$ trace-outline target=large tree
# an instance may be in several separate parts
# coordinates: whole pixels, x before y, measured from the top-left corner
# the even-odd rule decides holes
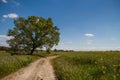
[[[8,32],[8,36],[12,36],[12,38],[6,42],[10,43],[9,44],[9,45],[14,52],[15,53],[17,51],[25,51],[30,54],[32,55],[36,48],[41,48],[45,47],[47,49],[45,50],[50,50],[53,46],[58,44],[59,40],[60,36],[59,38],[60,33],[59,32],[59,28],[55,26],[54,26],[53,22],[51,18],[45,19],[41,17],[33,16],[29,16],[26,20],[24,17],[20,17],[14,20],[15,27],[14,28],[9,30]]]

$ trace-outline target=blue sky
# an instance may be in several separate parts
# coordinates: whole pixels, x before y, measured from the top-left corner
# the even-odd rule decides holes
[[[12,29],[14,27],[13,20],[15,18],[19,16],[27,17],[32,15],[41,16],[45,18],[51,17],[53,19],[54,25],[57,25],[60,29],[60,34],[61,32],[60,38],[61,36],[60,42],[58,46],[55,46],[55,48],[59,49],[63,49],[82,50],[120,50],[120,0],[0,0],[0,45],[7,45],[5,42],[5,40],[10,39],[6,36],[8,29]]]

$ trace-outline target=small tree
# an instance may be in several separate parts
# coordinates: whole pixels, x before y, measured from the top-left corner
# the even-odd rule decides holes
[[[18,53],[16,52],[20,51],[18,52],[25,51],[29,54],[32,55],[35,49],[37,48],[41,48],[45,47],[48,51],[48,48],[50,52],[50,50],[53,46],[58,44],[59,40],[60,36],[59,38],[60,33],[59,32],[59,28],[55,26],[54,25],[51,18],[45,19],[41,17],[33,16],[29,16],[28,19],[26,19],[22,17],[20,17],[14,20],[15,27],[14,28],[9,30],[8,32],[8,36],[12,36],[13,38],[7,41],[9,44],[9,45],[14,53]]]

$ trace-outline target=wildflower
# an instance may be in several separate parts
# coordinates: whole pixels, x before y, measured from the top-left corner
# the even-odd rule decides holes
[[[100,60],[103,61],[103,60],[102,56]]]
[[[97,61],[95,61],[95,64],[97,64]]]
[[[105,74],[106,73],[103,69],[103,74]]]
[[[116,75],[113,75],[114,80],[116,80]]]
[[[102,69],[106,69],[106,66],[102,66]]]
[[[104,69],[104,66],[102,66],[102,69]]]

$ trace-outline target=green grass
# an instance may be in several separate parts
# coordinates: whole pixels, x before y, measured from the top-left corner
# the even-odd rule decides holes
[[[53,56],[61,54],[61,52],[55,52],[47,53],[44,51],[40,52],[42,51],[37,51],[33,54],[36,56],[43,57]]]
[[[53,59],[53,64],[58,80],[120,80],[120,52],[67,52],[69,53],[64,53],[59,57],[54,60]]]
[[[0,51],[0,78],[1,78],[11,73],[12,72],[13,72],[21,68],[22,67],[26,66],[27,65],[31,62],[39,58],[38,56],[23,55],[16,55],[12,56],[8,53],[4,51]]]

